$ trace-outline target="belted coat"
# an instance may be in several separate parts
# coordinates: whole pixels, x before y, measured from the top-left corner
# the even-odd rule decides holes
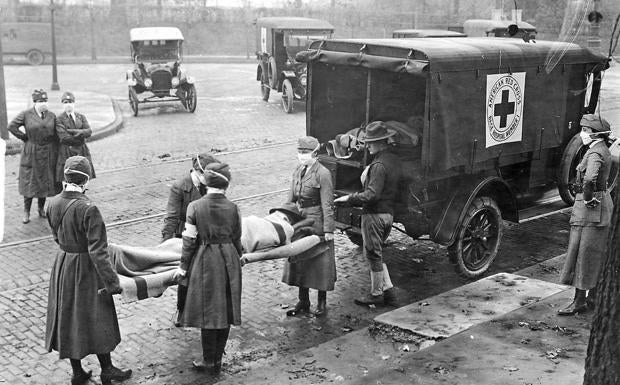
[[[64,166],[65,162],[69,157],[78,155],[86,157],[89,161],[91,166],[91,179],[96,177],[90,150],[84,141],[92,135],[92,131],[86,117],[82,114],[74,112],[75,120],[64,111],[57,117],[61,124],[57,128],[57,135],[59,139],[59,143],[58,158],[56,166],[56,181],[61,183],[64,178]]]
[[[312,165],[308,166],[304,173],[304,165],[297,166],[293,173],[290,189],[288,193],[287,202],[295,202],[300,211],[305,218],[314,219],[313,228],[319,236],[327,232],[332,234],[335,230],[333,184],[331,174],[328,169],[316,160]],[[293,263],[285,262],[282,281],[289,285],[325,291],[333,291],[336,278],[336,273],[334,245],[332,240],[327,251],[313,258]]]
[[[201,198],[202,194],[194,184],[191,177],[191,171],[186,176],[174,182],[170,190],[162,232],[162,241],[175,237],[181,237],[184,228],[187,209],[189,203]]]
[[[106,228],[99,209],[82,193],[65,191],[50,199],[45,208],[54,239],[60,248],[56,255],[50,278],[47,312],[45,346],[48,351],[55,350],[59,352],[61,359],[66,358],[81,359],[87,355],[109,353],[117,346],[121,339],[113,298],[111,294],[99,295],[98,289],[106,288],[110,293],[119,287],[119,280],[108,256]]]
[[[18,190],[20,195],[30,198],[42,198],[55,195],[57,191],[55,186],[56,180],[55,172],[58,155],[58,139],[56,131],[63,125],[51,111],[46,111],[43,119],[36,111],[34,107],[19,113],[8,125],[8,131],[24,142],[20,157]],[[26,133],[20,132],[19,127],[24,127]]]

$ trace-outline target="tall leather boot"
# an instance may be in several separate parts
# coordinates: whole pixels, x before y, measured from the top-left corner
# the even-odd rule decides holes
[[[371,270],[371,290],[369,293],[362,297],[355,299],[354,302],[359,305],[365,306],[372,305],[384,305],[383,282],[383,271],[375,272]]]
[[[318,301],[316,309],[314,313],[315,317],[322,317],[326,315],[327,314],[326,301],[327,292],[319,290],[318,293],[318,298],[317,296]]]
[[[586,292],[587,291],[575,288],[575,296],[573,302],[566,307],[558,311],[558,314],[563,316],[568,315],[573,315],[577,313],[582,313],[587,310],[587,306],[585,298],[586,296]]]
[[[215,349],[213,369],[212,368],[212,373],[215,377],[221,373],[222,363],[222,358],[224,354],[226,344],[228,339],[230,328],[223,329],[217,329],[217,340]]]
[[[44,207],[45,207],[46,198],[38,198],[37,201],[38,209],[38,213],[39,217],[44,218],[46,218],[46,215]]]
[[[216,348],[217,340],[217,329],[201,329],[201,343],[203,352],[203,356],[202,360],[192,362],[193,366],[196,370],[203,371],[212,371],[214,364]]]
[[[298,296],[299,300],[293,309],[288,310],[286,313],[287,316],[294,316],[298,315],[310,313],[310,307],[311,305],[309,297],[309,289],[307,288],[300,287]]]
[[[26,224],[30,222],[30,211],[32,203],[33,198],[30,198],[24,197],[24,213],[22,221],[25,225]]]
[[[106,354],[97,354],[101,367],[101,379],[102,385],[111,385],[113,381],[121,382],[130,378],[132,374],[132,369],[122,370],[116,367],[112,364],[110,353]]]
[[[597,295],[597,285],[589,290],[588,291],[586,299],[586,302],[587,306],[593,309],[595,308],[595,304]]]

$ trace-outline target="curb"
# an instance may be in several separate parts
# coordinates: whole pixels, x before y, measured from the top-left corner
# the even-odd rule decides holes
[[[120,130],[123,126],[123,121],[122,112],[119,104],[115,99],[110,98],[115,115],[115,119],[110,123],[106,125],[102,128],[92,133],[91,137],[86,140],[87,143],[107,137],[115,133]],[[21,142],[17,145],[6,148],[5,156],[10,155],[16,155],[20,153],[23,147]]]

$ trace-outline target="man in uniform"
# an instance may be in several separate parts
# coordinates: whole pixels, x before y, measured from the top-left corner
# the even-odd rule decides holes
[[[364,191],[336,198],[334,203],[347,203],[354,206],[362,206],[361,228],[363,241],[363,252],[369,263],[371,272],[371,291],[363,297],[355,299],[355,303],[361,305],[380,305],[384,304],[398,306],[398,300],[386,266],[382,259],[382,242],[389,234],[393,220],[394,206],[401,170],[400,161],[396,155],[389,150],[388,139],[396,133],[389,130],[384,122],[376,121],[369,124],[366,128],[365,142],[369,152],[375,158],[365,169],[362,174],[361,179]]]

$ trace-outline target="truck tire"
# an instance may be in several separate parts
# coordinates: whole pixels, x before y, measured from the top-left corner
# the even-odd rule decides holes
[[[573,206],[575,199],[575,193],[573,185],[576,177],[576,168],[583,158],[584,155],[587,150],[587,146],[584,146],[579,134],[575,134],[571,139],[565,148],[560,163],[558,179],[558,191],[563,201],[568,205]]]
[[[37,66],[43,64],[44,60],[44,54],[40,51],[36,49],[32,49],[34,50],[30,50],[26,55],[26,58],[29,64],[33,66]]]
[[[292,84],[289,79],[284,79],[282,86],[282,105],[285,112],[289,114],[293,112],[294,108],[294,93]]]
[[[490,197],[485,196],[475,198],[467,210],[466,214],[458,230],[455,242],[447,248],[451,260],[455,265],[455,270],[461,275],[468,278],[477,278],[486,272],[497,255],[503,231],[503,224],[500,210],[496,202]]]
[[[269,58],[268,71],[269,82],[269,86],[274,89],[277,89],[278,81],[278,70],[275,58],[273,56]]]
[[[564,202],[571,206],[574,204],[575,197],[575,193],[573,185],[576,177],[576,167],[582,161],[583,157],[587,151],[587,147],[584,146],[579,134],[576,134],[569,142],[564,151],[560,165],[558,179],[558,188],[560,196]],[[617,139],[609,148],[611,155],[611,168],[607,183],[608,190],[613,191],[617,183],[620,164],[620,143]]]

